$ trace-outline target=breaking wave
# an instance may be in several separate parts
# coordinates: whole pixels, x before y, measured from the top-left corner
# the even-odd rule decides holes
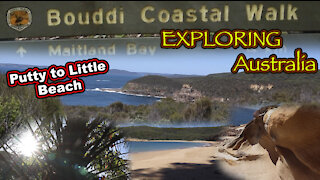
[[[92,91],[101,92],[116,93],[126,95],[132,96],[143,97],[152,97],[160,99],[164,98],[166,97],[158,96],[147,95],[139,94],[135,94],[124,92],[122,92],[120,88],[96,88],[92,89],[86,89],[86,91]]]

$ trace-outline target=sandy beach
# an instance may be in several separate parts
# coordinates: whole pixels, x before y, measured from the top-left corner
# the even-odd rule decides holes
[[[250,159],[238,159],[225,152],[221,152],[221,148],[225,143],[221,141],[219,142],[197,141],[196,142],[210,143],[210,146],[188,148],[182,149],[169,150],[145,152],[133,153],[130,154],[131,164],[131,175],[132,179],[137,179],[141,180],[148,179],[184,179],[182,180],[191,179],[253,179],[266,179],[275,180],[279,179],[277,175],[276,170],[268,157],[267,153],[264,153],[254,156]]]

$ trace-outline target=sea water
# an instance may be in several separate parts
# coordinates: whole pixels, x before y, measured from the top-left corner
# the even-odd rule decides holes
[[[160,100],[160,98],[151,97],[135,95],[128,95],[120,93],[112,92],[105,92],[100,90],[103,88],[121,88],[129,81],[141,77],[141,75],[111,75],[98,75],[94,76],[84,77],[86,92],[76,94],[61,96],[61,100],[63,104],[68,105],[98,106],[106,106],[118,101],[122,102],[122,103],[131,105],[150,104]],[[171,126],[161,125],[155,125],[153,126],[162,127],[211,127],[225,125],[238,125],[247,123],[252,120],[253,114],[259,107],[252,108],[246,107],[236,107],[231,110],[231,115],[230,120],[227,124],[223,124],[215,122],[211,123],[185,124],[176,126],[170,125]],[[127,124],[123,126],[128,126]]]
[[[140,96],[128,95],[112,92],[105,92],[101,91],[101,88],[121,88],[129,81],[133,79],[141,77],[141,76],[112,75],[105,76],[100,75],[95,76],[91,76],[82,78],[85,82],[86,91],[83,93],[68,95],[61,97],[62,103],[66,105],[79,105],[102,106],[106,106],[118,101],[119,101],[125,104],[135,105],[146,104],[151,104],[159,100],[159,98]],[[122,152],[127,151],[131,153],[151,151],[164,150],[186,148],[204,146],[206,143],[184,142],[174,142],[170,141],[164,142],[136,141],[134,142],[126,142],[126,147],[122,147]],[[230,122],[227,124],[234,125],[238,125],[248,123],[252,118],[252,114],[257,108],[239,107],[232,109]],[[199,124],[191,126],[195,127],[203,127],[218,126],[222,124],[207,124],[203,125]],[[187,126],[190,128],[192,127],[189,125]]]
[[[159,142],[151,141],[131,141],[126,143],[129,149],[129,153],[145,152],[152,151],[167,150],[176,149],[180,149],[194,147],[199,147],[207,145],[207,143],[189,142],[182,142],[176,141],[178,142],[172,141],[163,141]]]
[[[100,90],[103,88],[121,88],[129,81],[141,77],[141,76],[116,75],[110,75],[106,76],[100,75],[95,76],[91,76],[82,78],[85,82],[85,86],[86,92],[62,96],[61,99],[62,103],[66,105],[76,105],[99,106],[106,106],[118,101],[119,101],[125,104],[134,105],[147,104],[151,104],[159,100],[160,98],[142,96],[128,95],[119,93],[111,92],[104,92]]]

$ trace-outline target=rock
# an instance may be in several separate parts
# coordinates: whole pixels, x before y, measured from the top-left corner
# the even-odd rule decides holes
[[[240,136],[230,143],[225,148],[240,151],[249,152],[249,149],[257,145],[263,147],[268,153],[271,160],[276,167],[280,178],[283,179],[320,179],[320,158],[319,154],[320,150],[320,106],[314,105],[304,105],[300,106],[282,106],[277,108],[273,106],[266,107],[259,110],[254,114],[254,119],[245,127]]]
[[[202,97],[202,96],[201,92],[194,89],[188,84],[183,84],[182,89],[173,93],[173,99],[179,102],[194,102]]]

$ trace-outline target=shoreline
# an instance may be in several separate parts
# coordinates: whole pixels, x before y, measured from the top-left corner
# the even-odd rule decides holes
[[[200,165],[207,166],[209,167],[214,159],[213,155],[217,150],[216,146],[217,142],[211,142],[209,146],[194,147],[178,149],[142,152],[132,153],[129,154],[130,162],[130,170],[132,174],[132,179],[167,179],[166,176],[167,172],[163,171],[175,171],[179,165],[191,165],[189,166]],[[208,174],[204,174],[192,173],[192,176],[197,176],[198,178],[202,176],[209,178]],[[172,176],[180,176],[179,173],[168,173]],[[176,177],[169,177],[169,179],[176,179]],[[195,142],[193,141],[183,141],[186,142]],[[190,171],[186,169],[185,172]],[[206,171],[209,173],[211,171]]]
[[[254,152],[259,154],[251,157],[257,157],[257,159],[245,159],[237,158],[226,152],[221,150],[226,143],[223,141],[212,141],[209,146],[194,147],[179,149],[164,150],[133,153],[129,153],[131,178],[135,180],[143,180],[147,179],[153,180],[176,179],[185,179],[189,180],[198,179],[244,179],[253,180],[258,179],[267,180],[269,179],[280,180],[277,174],[276,168],[270,159],[267,151],[260,147],[261,151]]]
[[[217,141],[213,141],[197,140],[152,140],[144,139],[132,138],[128,138],[124,141],[131,142],[188,142],[203,143],[207,143],[212,144],[216,142]]]
[[[159,96],[149,95],[139,94],[129,93],[125,91],[121,91],[123,90],[120,88],[95,88],[93,89],[86,89],[89,91],[95,91],[104,92],[115,93],[127,95],[133,96],[144,97],[150,97],[162,99],[167,98],[164,96]]]
[[[226,145],[236,138],[237,138],[240,132],[239,133],[227,133],[221,136],[221,139],[216,141],[190,140],[151,140],[132,138],[125,139],[130,142],[198,142],[208,144],[208,146],[202,146],[173,149],[149,151],[143,152],[129,153],[129,155],[131,178],[135,180],[146,180],[183,179],[189,180],[198,179],[244,179],[253,180],[257,179],[266,180],[272,179],[276,180],[280,180],[276,168],[271,160],[267,151],[262,147],[258,145],[254,145],[251,149],[244,149],[244,151],[234,151],[226,149]],[[235,130],[240,131],[244,128],[244,125],[231,127],[232,132]]]
[[[145,153],[160,153],[168,151],[174,151],[186,149],[198,148],[205,147],[209,147],[213,146],[213,145],[218,142],[211,141],[197,140],[189,140],[191,141],[185,140],[152,140],[142,139],[130,138],[125,140],[127,142],[174,142],[172,143],[177,142],[197,143],[201,143],[204,145],[200,146],[182,147],[180,147],[172,149],[153,150],[137,152],[130,152],[129,155],[137,155],[141,154],[142,155]]]
[[[143,139],[129,138],[124,141],[129,142],[179,142],[196,143],[200,143],[204,144],[201,146],[183,147],[171,149],[156,150],[152,150],[139,152],[130,152],[129,155],[144,155],[144,153],[155,153],[155,154],[164,152],[169,151],[174,151],[186,149],[198,148],[205,147],[209,147],[213,146],[216,142],[212,141],[196,140],[189,140],[191,141],[185,140],[151,140]]]

